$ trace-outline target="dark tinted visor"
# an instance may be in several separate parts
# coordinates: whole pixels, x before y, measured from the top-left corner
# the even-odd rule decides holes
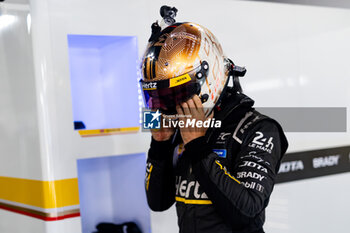
[[[200,93],[201,87],[205,80],[209,71],[209,67],[207,62],[203,61],[201,65],[186,74],[169,79],[165,80],[153,81],[146,81],[140,80],[141,87],[143,91],[144,99],[145,103],[145,107],[152,109],[160,109],[163,113],[168,114],[176,114],[176,106],[186,101],[194,95]]]

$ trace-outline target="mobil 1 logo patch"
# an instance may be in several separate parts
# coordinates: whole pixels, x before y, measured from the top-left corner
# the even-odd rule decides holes
[[[265,137],[263,133],[257,130],[256,135],[252,141],[248,146],[252,148],[260,149],[261,150],[270,153],[272,153],[272,149],[274,148],[273,139],[273,137]]]
[[[249,189],[254,189],[262,193],[264,191],[264,187],[260,184],[255,182],[241,182],[241,184],[245,187]]]

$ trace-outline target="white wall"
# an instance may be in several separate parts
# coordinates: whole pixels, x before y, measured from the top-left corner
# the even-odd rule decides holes
[[[150,26],[159,16],[159,7],[164,4],[176,6],[179,10],[177,21],[192,21],[208,27],[221,41],[225,53],[239,65],[245,65],[249,71],[242,81],[247,94],[254,98],[258,107],[276,106],[291,107],[349,107],[350,103],[349,84],[350,68],[348,64],[350,53],[350,12],[346,9],[294,5],[247,1],[221,0],[214,1],[204,0],[184,1],[132,0],[126,1],[104,0],[97,1],[75,0],[66,1],[50,0],[30,0],[32,24],[32,43],[28,37],[24,49],[33,48],[36,95],[36,100],[33,100],[33,76],[29,76],[28,90],[24,88],[21,93],[27,95],[30,106],[37,106],[37,113],[27,109],[30,116],[38,119],[38,127],[34,123],[26,126],[35,128],[31,130],[35,135],[26,135],[23,142],[32,146],[25,152],[5,148],[5,154],[12,154],[6,158],[8,166],[0,166],[0,173],[5,176],[47,180],[77,177],[76,160],[80,158],[146,152],[149,145],[149,134],[143,133],[83,139],[73,130],[67,38],[67,34],[120,35],[138,36],[139,45],[139,55],[141,55],[151,31]],[[339,232],[348,232],[345,218],[350,205],[346,197],[349,192],[349,174],[334,176],[283,184],[276,186],[268,212],[266,227],[267,232],[291,232],[328,232],[332,227]],[[13,226],[12,232],[56,232],[72,233],[81,231],[79,218],[47,223],[44,228],[39,220],[29,220],[25,217],[1,211],[1,228],[10,229],[6,221],[24,223]],[[290,144],[290,151],[296,151],[345,145],[350,141],[350,133],[287,133]],[[177,233],[175,211],[173,206],[169,211],[162,213],[152,213],[152,225],[154,233]],[[22,127],[16,126],[2,108],[1,117],[1,126],[4,133],[15,129],[19,139]],[[5,91],[0,93],[2,101],[6,97],[6,110],[14,112],[9,115],[17,115],[26,109],[10,109],[16,106],[14,94]],[[26,38],[24,34],[10,40],[0,34],[0,52],[5,51],[5,42],[21,42]],[[42,157],[29,166],[25,163],[30,157],[20,155],[29,151],[36,152],[40,151]],[[1,67],[16,69],[17,61],[8,56],[11,66],[0,60]],[[23,74],[17,74],[11,81],[22,80]],[[30,143],[33,137],[40,138],[40,143]],[[9,86],[8,81],[0,78],[1,84]],[[6,74],[10,79],[9,71],[0,70],[0,74]],[[24,17],[20,30],[26,30]],[[19,166],[14,166],[16,160],[23,161]],[[45,169],[41,170],[34,164],[41,164]],[[334,197],[337,201],[329,202],[330,197]],[[12,52],[22,47],[13,47]],[[27,121],[22,118],[19,122]]]
[[[0,161],[0,176],[24,177],[31,175],[39,180],[42,176],[40,166],[40,153],[38,125],[37,118],[35,80],[33,66],[32,40],[27,28],[27,17],[29,13],[29,7],[23,7],[18,9],[8,8],[2,8],[0,19],[0,118],[0,146],[1,150]]]

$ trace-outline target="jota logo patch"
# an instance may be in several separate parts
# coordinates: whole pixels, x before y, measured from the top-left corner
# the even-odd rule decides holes
[[[222,158],[226,158],[227,154],[226,156],[227,152],[226,149],[213,149],[213,152],[217,154],[218,156]]]
[[[161,114],[158,109],[157,111],[144,111],[143,114],[143,128],[146,129],[160,129],[161,123]]]

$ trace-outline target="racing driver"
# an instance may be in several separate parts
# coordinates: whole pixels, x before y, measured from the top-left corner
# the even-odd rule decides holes
[[[149,206],[153,211],[165,211],[176,202],[179,229],[181,233],[264,233],[263,226],[265,219],[265,213],[274,185],[280,162],[288,147],[288,142],[279,123],[253,109],[254,101],[242,93],[238,77],[245,75],[245,69],[237,66],[223,54],[221,46],[215,36],[206,28],[194,23],[173,23],[163,29],[155,22],[152,26],[152,34],[142,61],[142,71],[143,77],[141,81],[146,107],[160,110],[164,117],[177,113],[178,121],[192,119],[203,121],[211,117],[221,121],[221,128],[207,128],[194,126],[190,128],[163,128],[152,131],[152,140],[148,154],[145,185],[146,193]]]

